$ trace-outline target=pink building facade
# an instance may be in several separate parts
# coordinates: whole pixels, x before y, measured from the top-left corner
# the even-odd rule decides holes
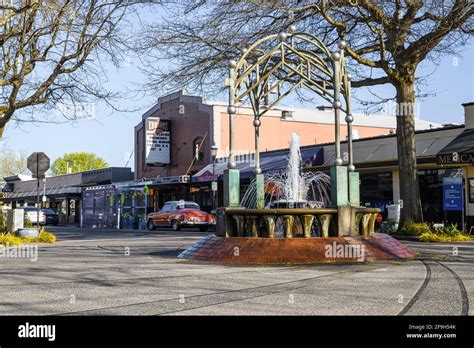
[[[217,158],[227,157],[229,149],[229,123],[226,102],[206,102],[202,97],[186,95],[182,90],[159,99],[156,105],[143,114],[141,122],[135,127],[135,180],[141,180],[184,175],[193,175],[212,162],[211,145],[217,145]],[[282,108],[275,108],[261,118],[260,137],[260,152],[287,148],[293,131],[301,136],[301,146],[325,143],[334,141],[334,112],[329,108],[302,109]],[[165,165],[151,166],[146,163],[145,126],[146,118],[157,118],[170,121],[170,139],[169,143],[170,163]],[[244,106],[237,108],[235,119],[235,151],[237,155],[245,156],[253,153],[255,145],[252,108]],[[371,115],[359,115],[354,115],[353,134],[354,139],[394,133],[396,128],[396,118],[391,116]],[[425,129],[431,126],[429,122],[417,119],[416,129]],[[345,115],[341,115],[341,135],[343,139],[348,135],[344,120]]]

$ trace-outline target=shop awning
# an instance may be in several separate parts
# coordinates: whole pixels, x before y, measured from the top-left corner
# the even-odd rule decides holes
[[[436,157],[438,164],[474,164],[474,129],[465,129],[462,133],[452,140],[449,144],[439,151]]]
[[[52,177],[48,177],[43,181],[42,179],[39,184],[39,192],[41,196],[44,194],[48,197],[59,197],[69,195],[80,195],[82,190],[80,186],[81,182],[81,178],[80,173],[75,173],[71,174]],[[36,199],[37,193],[37,180],[28,180],[24,181],[18,181],[12,182],[13,186],[9,190],[6,200],[29,199]]]
[[[81,188],[77,187],[50,188],[45,191],[40,187],[39,193],[42,197],[44,193],[46,197],[59,197],[69,195],[81,195]],[[6,200],[29,199],[34,199],[37,197],[37,193],[36,188],[35,190],[20,192],[16,192],[16,191],[8,193]]]
[[[283,151],[278,151],[262,153],[260,159],[260,166],[263,172],[267,172],[275,170],[281,170],[286,168],[288,164],[288,156],[289,150],[281,150]],[[322,165],[324,161],[324,152],[322,147],[309,147],[305,148],[301,148],[302,166],[315,166]],[[253,155],[236,157],[237,168],[240,170],[240,178],[248,178],[253,175],[255,168],[255,163]],[[204,168],[192,177],[192,182],[207,182],[212,181],[213,175],[213,164],[209,164]],[[214,171],[217,178],[223,175],[224,171],[227,167],[227,159],[223,160],[219,160],[215,165]]]

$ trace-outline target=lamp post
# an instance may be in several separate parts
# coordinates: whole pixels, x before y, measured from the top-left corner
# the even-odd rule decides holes
[[[217,184],[215,176],[215,166],[218,148],[218,147],[214,142],[211,148],[211,152],[213,164],[212,182],[211,186],[212,192],[212,210],[216,210],[216,198]]]

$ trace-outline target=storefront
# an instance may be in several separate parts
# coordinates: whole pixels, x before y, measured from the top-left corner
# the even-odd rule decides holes
[[[191,185],[189,176],[178,176],[174,177],[164,177],[146,181],[127,181],[115,183],[111,185],[105,185],[93,186],[85,188],[83,194],[84,218],[82,222],[82,227],[101,228],[142,229],[146,229],[147,215],[152,212],[159,211],[166,201],[183,199],[188,200],[193,200],[196,193]]]
[[[102,185],[100,186],[84,187],[82,199],[83,210],[81,227],[92,228],[117,228],[118,224],[118,219],[116,195],[115,185]]]
[[[119,226],[123,229],[146,229],[147,215],[149,212],[153,211],[153,189],[148,188],[152,181],[145,182],[127,182],[116,185],[116,190]]]
[[[20,208],[26,206],[36,206],[39,194],[40,205],[43,209],[52,209],[58,212],[60,225],[79,225],[81,217],[81,190],[82,180],[81,173],[72,174],[50,177],[39,181],[39,191],[38,188],[38,182],[30,177],[19,176],[15,176],[4,178],[6,183],[3,189],[6,195],[4,202],[12,208]]]
[[[444,214],[445,218],[455,221],[460,225],[464,223],[470,228],[474,227],[474,194],[473,194],[474,180],[474,103],[464,104],[466,109],[470,109],[472,113],[466,119],[466,125],[465,129],[437,154],[436,159],[437,165],[446,168],[450,168],[451,172],[447,175],[443,172],[443,195],[441,200],[444,208]],[[457,178],[457,181],[447,179],[447,177]]]
[[[122,168],[110,167],[106,168],[50,177],[40,180],[38,190],[38,181],[30,176],[20,175],[4,178],[6,182],[2,189],[5,195],[4,202],[11,208],[19,208],[25,206],[36,206],[39,194],[40,207],[46,209],[52,209],[58,212],[60,225],[78,225],[102,227],[112,226],[114,217],[110,217],[112,210],[106,202],[110,189],[104,189],[105,185],[110,185],[114,182],[133,179],[133,173],[130,168]],[[83,191],[88,193],[83,197]]]
[[[82,183],[82,214],[81,227],[96,228],[118,228],[120,216],[118,210],[119,205],[117,195],[116,186],[123,182],[127,182],[133,178],[133,173],[130,168],[114,167],[106,168],[89,171],[81,173]]]
[[[474,103],[465,104],[465,125],[452,125],[416,132],[417,163],[421,202],[425,221],[435,223],[464,224],[468,231],[474,226]],[[362,205],[381,208],[385,219],[387,212],[387,206],[401,203],[399,185],[401,176],[398,159],[396,133],[386,135],[353,140],[353,156],[356,169],[360,175],[360,196]],[[301,147],[302,163],[304,170],[327,172],[334,162],[334,142],[312,146]],[[261,152],[262,171],[265,173],[286,168],[288,150]],[[237,161],[237,166],[240,170],[242,193],[254,172],[253,161]],[[193,183],[209,182],[212,178],[213,165],[209,165],[193,176]],[[228,167],[226,161],[220,161],[214,166],[216,177],[221,183],[223,171]],[[341,145],[342,158],[347,158],[347,142],[343,141]],[[219,200],[220,206],[223,200]]]

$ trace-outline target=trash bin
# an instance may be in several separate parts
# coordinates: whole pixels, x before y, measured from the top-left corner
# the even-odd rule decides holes
[[[398,222],[400,221],[400,215],[401,209],[400,204],[392,204],[394,205],[389,205],[387,208],[388,212],[387,219]]]

